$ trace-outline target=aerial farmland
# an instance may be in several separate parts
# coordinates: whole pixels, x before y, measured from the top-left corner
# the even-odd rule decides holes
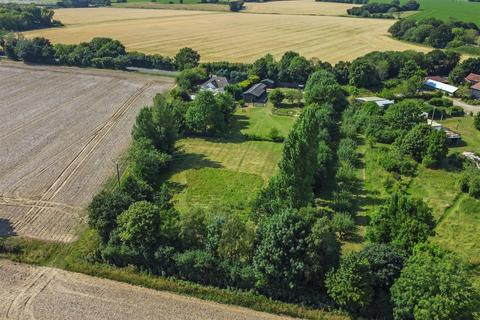
[[[292,48],[303,55],[310,58],[314,57],[332,63],[344,60],[348,61],[376,50],[406,50],[429,51],[428,48],[402,42],[392,39],[387,31],[395,20],[373,19],[359,19],[335,16],[344,11],[345,5],[309,3],[305,5],[300,1],[300,8],[305,7],[301,14],[287,14],[295,4],[278,2],[272,2],[270,6],[264,7],[260,4],[247,5],[247,12],[257,12],[239,14],[216,12],[114,8],[78,9],[61,9],[56,11],[55,16],[64,23],[66,27],[32,31],[24,34],[28,37],[41,36],[49,39],[54,43],[74,44],[83,41],[89,41],[94,37],[110,37],[121,41],[128,50],[172,56],[181,48],[187,46],[192,47],[200,53],[203,61],[214,61],[251,62],[268,53],[278,58],[285,52]],[[325,16],[304,15],[312,9],[312,5],[325,6]],[[317,8],[316,13],[320,14],[322,10]]]
[[[0,116],[3,120],[0,125],[0,153],[1,157],[0,182],[0,217],[2,234],[15,234],[38,239],[68,242],[76,238],[78,225],[82,217],[83,209],[105,181],[115,170],[114,162],[129,146],[129,131],[139,108],[149,103],[155,94],[170,89],[173,80],[156,77],[137,77],[118,73],[64,68],[32,67],[15,64],[0,63],[2,78],[0,85]]]

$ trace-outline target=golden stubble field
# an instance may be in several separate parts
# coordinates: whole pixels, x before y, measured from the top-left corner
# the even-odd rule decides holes
[[[356,5],[352,4],[327,2],[318,2],[311,0],[283,0],[281,1],[255,2],[246,2],[244,12],[253,13],[263,13],[286,14],[290,15],[294,14],[307,15],[334,16],[346,16],[347,14],[346,10]]]
[[[394,20],[349,18],[345,17],[277,14],[205,12],[194,11],[111,8],[87,8],[85,9],[61,9],[56,11],[55,18],[63,22],[66,26],[61,28],[38,30],[25,33],[27,37],[43,36],[55,43],[73,44],[83,41],[88,41],[95,36],[105,36],[120,40],[125,44],[128,50],[135,50],[147,53],[155,53],[172,56],[182,47],[191,47],[199,51],[203,61],[222,61],[251,62],[268,53],[280,58],[285,51],[294,50],[310,58],[314,57],[333,63],[343,60],[350,60],[376,50],[405,50],[412,49],[424,51],[429,49],[397,41],[389,37],[387,30]],[[279,6],[286,6],[279,1]]]

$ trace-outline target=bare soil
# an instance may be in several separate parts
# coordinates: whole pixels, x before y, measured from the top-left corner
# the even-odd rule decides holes
[[[101,279],[51,268],[33,266],[15,263],[7,260],[0,260],[0,273],[1,277],[0,294],[0,319],[31,319],[44,320],[66,319],[73,320],[106,319],[118,320],[145,319],[168,320],[196,320],[207,319],[212,320],[227,319],[231,320],[250,319],[257,319],[270,320],[287,318],[254,311],[244,308],[220,304],[174,294],[137,287],[109,280]]]
[[[148,76],[114,71],[42,66],[31,66],[3,61],[0,68],[0,235],[8,234],[53,241],[69,242],[75,240],[84,214],[84,209],[115,169],[114,163],[126,150],[130,143],[130,131],[137,113],[142,106],[150,104],[155,94],[170,89],[174,84],[173,79],[154,76]]]

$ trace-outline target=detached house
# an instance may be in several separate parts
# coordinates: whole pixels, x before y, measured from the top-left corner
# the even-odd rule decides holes
[[[212,91],[215,93],[223,93],[225,88],[229,83],[227,79],[227,78],[219,76],[215,75],[211,76],[209,80],[204,83],[200,85],[200,90]]]

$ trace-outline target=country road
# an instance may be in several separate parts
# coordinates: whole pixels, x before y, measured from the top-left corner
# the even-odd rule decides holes
[[[21,319],[53,320],[57,319],[84,320],[94,319],[113,320],[153,319],[164,320],[221,320],[238,320],[242,319],[277,320],[290,318],[272,315],[234,306],[220,304],[189,297],[134,286],[109,280],[102,279],[52,268],[26,265],[0,259],[0,319]]]
[[[454,106],[456,106],[460,107],[464,109],[465,113],[469,113],[472,112],[475,114],[479,112],[480,112],[480,105],[478,106],[468,104],[458,99],[452,99],[453,101]]]

